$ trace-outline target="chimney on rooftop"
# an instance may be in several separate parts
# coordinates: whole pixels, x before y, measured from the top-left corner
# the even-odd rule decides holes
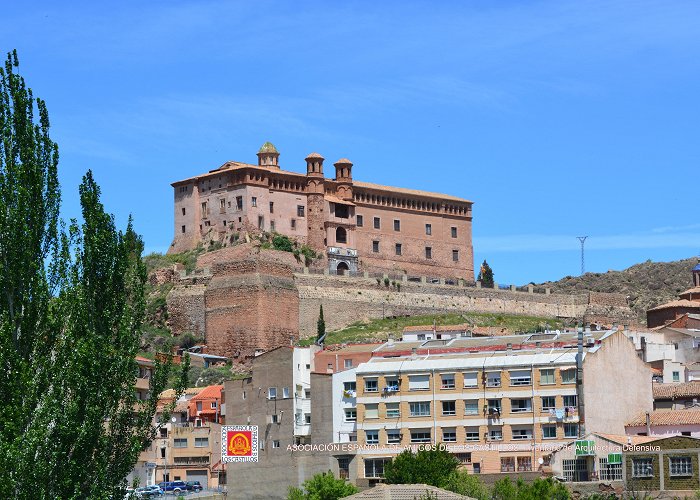
[[[651,421],[650,420],[650,413],[648,412],[645,413],[646,421],[646,435],[649,436],[651,435],[650,428]]]

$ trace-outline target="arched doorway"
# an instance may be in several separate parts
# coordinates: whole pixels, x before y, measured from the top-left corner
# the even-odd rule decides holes
[[[342,227],[338,227],[336,230],[336,243],[347,243],[347,234],[346,229]]]
[[[345,275],[349,271],[349,267],[347,263],[343,262],[340,262],[337,266],[337,275]]]

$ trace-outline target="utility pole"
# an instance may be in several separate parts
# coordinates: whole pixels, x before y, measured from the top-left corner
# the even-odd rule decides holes
[[[589,236],[580,236],[576,238],[580,241],[581,247],[581,274],[582,276],[585,272],[585,259],[584,248],[585,242],[588,237]]]

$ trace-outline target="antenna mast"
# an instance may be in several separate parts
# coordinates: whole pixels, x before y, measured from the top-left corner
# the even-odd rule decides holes
[[[585,259],[584,248],[585,242],[588,237],[589,236],[580,236],[576,238],[580,241],[581,247],[581,274],[582,276],[585,272]]]

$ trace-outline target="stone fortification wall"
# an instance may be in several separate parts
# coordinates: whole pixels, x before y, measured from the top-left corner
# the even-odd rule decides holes
[[[175,286],[168,294],[166,300],[168,311],[168,325],[175,334],[179,335],[189,331],[198,337],[204,337],[205,331],[205,318],[204,293],[207,285],[203,284],[183,284]]]
[[[315,275],[295,273],[295,281],[299,292],[300,316],[300,336],[307,337],[315,334],[319,308],[322,303],[327,329],[331,330],[341,328],[357,321],[393,316],[428,314],[448,312],[474,312],[515,314],[548,317],[582,318],[588,306],[588,294],[556,295],[421,283],[401,282],[399,290],[395,285],[385,286],[383,281],[370,278],[346,278],[337,276]]]

